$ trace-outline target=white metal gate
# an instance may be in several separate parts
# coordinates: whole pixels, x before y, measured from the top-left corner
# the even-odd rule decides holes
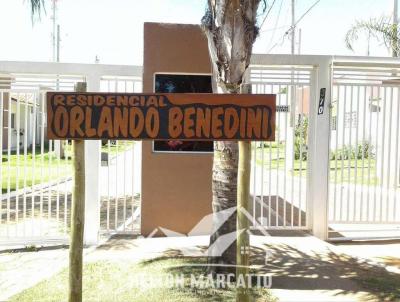
[[[400,135],[399,131],[400,121],[400,64],[356,64],[336,62],[333,68],[333,83],[331,117],[330,164],[330,183],[329,208],[330,238],[344,237],[348,238],[363,237],[393,237],[400,236],[400,185],[399,180],[400,166],[399,151]]]
[[[0,62],[0,120],[1,124],[0,137],[0,183],[2,187],[2,193],[0,201],[0,245],[21,245],[55,243],[65,243],[68,239],[70,224],[70,207],[72,200],[72,152],[71,141],[48,140],[46,136],[46,119],[45,92],[51,90],[73,91],[76,82],[87,82],[89,91],[141,91],[141,68],[136,66],[122,66],[91,64]],[[138,212],[137,207],[140,200],[140,173],[134,174],[133,170],[140,171],[140,156],[135,156],[139,162],[133,160],[134,154],[140,147],[134,150],[132,143],[125,142],[100,144],[98,141],[87,142],[85,158],[87,175],[86,182],[85,243],[96,243],[99,233],[124,231],[137,232],[132,223],[133,214]],[[99,153],[103,154],[103,166],[100,167],[101,158]]]
[[[128,141],[108,140],[102,142],[101,153],[101,175],[100,179],[101,185],[100,196],[100,232],[105,235],[116,234],[140,234],[140,209],[141,195],[140,191],[141,185],[141,141]],[[131,93],[135,92],[139,93],[142,89],[142,81],[140,77],[126,77],[105,76],[101,77],[100,92],[124,92]]]
[[[253,93],[277,93],[277,142],[253,145],[253,220],[255,226],[264,226],[270,229],[308,229],[319,238],[324,239],[400,237],[399,175],[400,171],[399,145],[400,95],[400,64],[396,59],[316,56],[253,55],[249,79],[253,86]],[[326,92],[325,98],[319,98],[322,90]],[[306,159],[299,162],[299,155]]]
[[[312,75],[314,71],[312,66],[279,66],[253,65],[250,69],[248,78],[252,86],[252,93],[264,93],[277,94],[276,127],[276,138],[275,142],[252,143],[252,204],[253,226],[271,229],[305,229],[309,227],[307,221],[307,175],[308,153],[308,127],[309,119]]]
[[[29,74],[9,73],[2,76],[0,94],[0,121],[1,125],[0,138],[0,160],[1,164],[0,173],[0,181],[2,189],[0,204],[0,243],[11,245],[19,243],[29,244],[36,241],[47,242],[62,241],[66,239],[70,226],[71,185],[72,181],[71,150],[71,143],[67,141],[63,142],[47,139],[46,130],[47,126],[45,93],[49,90],[57,90],[72,91],[76,82],[85,80],[82,76],[73,75]]]

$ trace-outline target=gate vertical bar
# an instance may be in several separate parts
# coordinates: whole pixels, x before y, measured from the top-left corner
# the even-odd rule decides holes
[[[3,115],[4,107],[4,92],[0,90],[0,151],[1,149],[0,156],[0,183],[2,190],[2,196],[3,194],[3,176],[4,172],[3,163],[3,150],[4,146],[3,145],[3,133],[5,129],[4,119]],[[2,223],[3,207],[3,198],[1,198],[0,201],[0,228]],[[2,235],[1,233],[0,231],[0,235]]]
[[[25,98],[24,120],[24,142],[23,146],[24,158],[24,174],[23,185],[24,189],[23,198],[23,235],[25,238],[26,234],[26,220],[27,200],[27,196],[26,192],[27,190],[27,149],[28,123],[27,124],[28,117],[28,112],[29,108],[28,103],[28,95],[26,95]]]
[[[397,110],[396,119],[397,121],[396,128],[395,157],[395,164],[394,185],[395,187],[394,192],[393,209],[393,213],[392,217],[393,221],[396,221],[397,217],[396,218],[397,208],[397,194],[398,196],[397,189],[399,185],[400,187],[399,173],[400,175],[399,156],[399,138],[400,116],[400,90],[398,87],[397,92]]]
[[[16,135],[16,154],[17,164],[16,173],[16,177],[15,181],[16,181],[15,189],[16,193],[15,200],[15,217],[14,217],[16,225],[14,232],[14,233],[17,237],[18,233],[19,213],[19,201],[20,197],[18,191],[19,191],[20,173],[20,168],[19,170],[20,162],[20,130],[21,132],[20,125],[20,94],[17,94],[16,109],[15,121]]]
[[[84,245],[95,245],[98,243],[98,239],[100,228],[100,151],[101,141],[97,140],[85,141],[85,168],[86,172],[85,183],[85,217],[84,240]],[[86,76],[86,78],[88,91],[95,92],[100,91],[100,75],[94,73]]]
[[[309,124],[307,144],[308,146],[308,153],[307,178],[306,194],[307,198],[306,203],[307,203],[306,208],[306,217],[307,229],[312,230],[312,193],[313,189],[312,182],[312,175],[311,171],[314,171],[313,162],[311,159],[314,153],[315,143],[313,132],[315,128],[315,121],[316,109],[314,110],[316,106],[314,103],[317,96],[317,67],[314,67],[310,75],[310,100],[308,105],[309,107]],[[287,132],[287,129],[284,131]]]

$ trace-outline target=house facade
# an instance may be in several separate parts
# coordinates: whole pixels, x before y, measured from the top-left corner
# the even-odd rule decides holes
[[[30,92],[22,93],[10,92],[12,81],[12,77],[6,76],[0,76],[0,90],[2,105],[0,108],[2,108],[2,148],[3,152],[9,149],[14,150],[23,146],[25,141],[28,147],[39,143],[40,135],[41,111],[42,111],[37,94]]]

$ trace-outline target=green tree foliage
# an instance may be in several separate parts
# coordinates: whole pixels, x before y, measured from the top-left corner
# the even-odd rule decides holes
[[[397,24],[392,23],[391,18],[386,16],[378,18],[372,18],[368,20],[359,20],[350,28],[346,34],[345,41],[347,48],[353,51],[353,46],[354,42],[358,40],[360,35],[363,33],[367,34],[381,42],[389,49],[392,50],[393,57],[399,57],[399,35],[398,28]]]

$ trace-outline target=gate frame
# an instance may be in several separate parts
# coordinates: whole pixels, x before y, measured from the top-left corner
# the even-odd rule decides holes
[[[329,142],[331,90],[332,68],[333,56],[309,55],[266,55],[254,54],[251,61],[251,65],[280,66],[305,66],[312,67],[310,83],[310,90],[308,146],[308,162],[307,175],[306,204],[306,214],[307,228],[318,238],[326,241],[328,234],[328,192],[329,170]],[[319,92],[321,88],[326,88],[326,97],[324,105],[324,114],[317,115],[319,100]]]
[[[346,56],[314,55],[271,55],[253,54],[251,61],[251,65],[268,66],[309,66],[313,67],[310,84],[310,109],[309,122],[308,145],[307,191],[307,207],[306,211],[307,219],[307,229],[311,230],[312,234],[318,238],[324,240],[328,240],[328,229],[329,223],[328,219],[329,201],[329,173],[330,163],[329,159],[330,149],[330,128],[331,106],[334,66],[338,65],[378,67],[391,67],[395,66],[400,69],[400,64],[397,58]],[[326,88],[326,94],[323,114],[318,115],[319,95],[320,88]]]
[[[333,81],[334,72],[336,67],[341,68],[345,67],[362,68],[366,68],[366,70],[376,68],[382,68],[386,69],[386,73],[389,69],[394,68],[400,71],[400,63],[398,58],[370,57],[341,56],[340,56],[336,56],[332,58],[332,88],[335,84]],[[387,239],[398,238],[398,235],[394,236],[393,235],[383,236],[368,236],[367,237],[353,236],[334,237],[327,240],[331,241],[344,241],[361,239],[364,240]],[[365,221],[346,221],[342,222],[330,221],[328,216],[328,228],[330,224],[355,225],[371,224],[380,225],[393,225],[400,223],[397,221],[391,222],[377,221],[373,222]],[[365,86],[376,87],[390,87],[384,85],[380,86],[366,83]],[[380,229],[376,231],[393,231],[398,229]],[[360,228],[354,232],[361,232],[366,230]],[[336,230],[339,232],[349,232],[349,230]],[[348,85],[350,86],[353,84],[346,84],[345,82],[344,86]],[[337,87],[344,85],[339,83]],[[355,230],[350,230],[351,233]],[[329,202],[329,196],[328,198],[328,204]]]

